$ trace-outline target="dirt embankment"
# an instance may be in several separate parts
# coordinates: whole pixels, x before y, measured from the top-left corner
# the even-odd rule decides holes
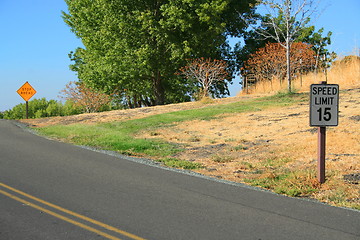
[[[180,123],[173,127],[160,129],[155,133],[143,133],[140,137],[151,138],[162,138],[169,142],[178,143],[185,145],[187,150],[175,156],[183,159],[202,163],[207,167],[199,171],[205,174],[224,178],[232,181],[236,181],[253,171],[247,165],[254,165],[267,159],[278,158],[289,159],[286,164],[294,168],[304,168],[316,166],[317,150],[317,128],[309,127],[309,105],[307,102],[283,108],[276,108],[255,112],[232,114],[219,119],[207,120],[198,120]],[[332,170],[339,170],[343,174],[360,173],[360,89],[351,89],[340,93],[339,126],[327,128],[327,169]]]
[[[316,169],[317,147],[317,129],[309,126],[309,105],[306,101],[295,105],[279,108],[272,108],[260,111],[224,115],[217,119],[182,122],[170,127],[156,129],[155,132],[143,132],[136,136],[140,138],[160,138],[166,141],[183,146],[185,150],[173,156],[180,159],[202,163],[205,167],[196,171],[203,174],[241,183],[246,179],[275,178],[274,173],[280,168],[296,171]],[[347,201],[360,202],[360,87],[341,91],[340,98],[339,126],[327,128],[327,147],[326,163],[327,175],[332,174],[331,178],[336,180],[322,186],[320,191],[313,197],[327,202],[339,188],[343,189],[349,196]],[[23,121],[33,126],[40,127],[56,124],[62,124],[83,123],[90,124],[139,118],[161,113],[205,107],[210,105],[202,103],[183,103],[170,105],[90,114],[84,114],[75,116],[28,120]],[[249,96],[238,97],[216,100],[213,104],[222,104],[249,99]]]
[[[316,128],[309,127],[308,113],[309,109],[308,102],[288,107],[271,109],[255,112],[232,114],[219,119],[207,120],[198,120],[180,123],[175,126],[157,130],[156,134],[152,133],[142,133],[137,137],[150,138],[161,138],[167,141],[184,145],[186,150],[175,157],[187,160],[201,162],[207,167],[199,172],[206,174],[220,176],[226,179],[236,180],[247,172],[240,170],[245,161],[251,163],[273,157],[283,155],[288,158],[294,159],[291,164],[302,166],[313,165],[316,158],[317,142]],[[340,95],[340,112],[339,126],[328,128],[327,133],[327,167],[340,170],[345,173],[360,172],[360,88],[342,91]],[[139,118],[168,112],[205,107],[210,105],[199,102],[194,103],[185,103],[136,109],[121,110],[72,116],[22,120],[33,127],[43,127],[48,125],[81,123],[90,124]],[[251,98],[248,96],[242,96],[216,100],[211,104],[223,104],[245,100]]]

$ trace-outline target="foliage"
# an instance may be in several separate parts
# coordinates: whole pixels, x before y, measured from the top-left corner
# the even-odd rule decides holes
[[[44,98],[39,99],[34,99],[28,102],[28,118],[38,118],[58,116],[72,115],[81,113],[81,109],[75,107],[71,101],[67,101],[64,105],[60,102],[53,100],[48,101]],[[11,109],[4,112],[3,114],[3,118],[8,119],[21,119],[25,118],[26,112],[26,107],[25,103],[17,105]]]
[[[85,109],[85,112],[89,113],[93,112],[97,112],[104,109],[104,107],[109,106],[112,98],[108,95],[85,85],[84,83],[78,82],[69,82],[66,86],[61,92],[66,100],[73,102],[75,106]]]
[[[310,45],[315,54],[315,63],[313,67],[315,69],[321,69],[329,66],[336,57],[336,54],[333,52],[329,52],[326,47],[331,44],[331,39],[332,31],[328,32],[326,36],[322,36],[324,29],[322,28],[315,32],[315,26],[309,26],[302,29],[299,34],[295,41],[305,43]],[[244,63],[249,59],[250,55],[256,52],[259,48],[264,48],[266,44],[271,43],[276,43],[276,40],[266,39],[262,38],[260,34],[253,30],[247,34],[244,38],[245,45],[241,46],[239,42],[235,48],[236,60],[238,68],[242,69],[241,74],[247,74],[244,70]],[[266,17],[263,17],[262,21],[266,21]],[[326,59],[322,58],[327,55]]]
[[[83,108],[78,106],[73,102],[70,100],[66,100],[64,105],[63,106],[63,116],[66,116],[80,114],[84,112]]]
[[[97,89],[101,89],[109,94],[115,93],[122,103],[130,107],[156,105],[175,102],[188,101],[196,89],[193,82],[174,75],[180,67],[184,66],[187,58],[209,57],[220,59],[230,58],[230,48],[226,40],[228,35],[239,37],[247,26],[241,19],[239,15],[253,13],[256,0],[244,0],[240,2],[235,0],[204,0],[154,1],[150,0],[140,1],[121,0],[117,1],[97,0],[66,0],[68,7],[68,13],[63,12],[63,18],[77,37],[81,38],[84,48],[80,48],[69,54],[74,63],[70,68],[77,72],[79,79]],[[223,84],[213,86],[219,95],[226,94],[227,86]]]
[[[238,43],[236,47],[237,62],[242,75],[246,77],[247,73],[245,70],[243,62],[249,59],[251,54],[255,53],[259,49],[265,47],[265,43],[277,43],[283,47],[286,51],[284,52],[286,67],[283,71],[286,76],[288,84],[288,91],[291,91],[291,79],[294,71],[291,69],[293,64],[290,54],[294,43],[299,42],[310,44],[315,53],[315,58],[314,69],[324,68],[336,57],[335,53],[329,53],[325,47],[331,43],[330,38],[332,33],[330,32],[324,37],[322,36],[323,32],[323,28],[316,32],[314,26],[308,26],[311,17],[316,11],[316,7],[313,0],[267,0],[262,3],[268,13],[264,16],[253,15],[250,19],[254,22],[260,19],[260,23],[244,37],[245,44],[242,48]]]
[[[319,32],[314,32],[314,27],[313,27],[309,30],[311,31],[311,35],[305,36],[304,35],[302,41],[304,41],[312,45],[312,49],[314,50],[315,54],[315,62],[314,66],[316,71],[318,71],[329,67],[331,62],[333,62],[337,56],[335,52],[329,52],[329,50],[325,48],[331,44],[331,39],[332,31],[328,32],[326,36],[322,36],[324,29],[322,28],[317,31]]]
[[[286,57],[285,50],[280,44],[276,43],[267,43],[265,47],[259,49],[254,53],[250,55],[248,60],[245,63],[244,70],[248,72],[255,73],[257,81],[266,80],[272,81],[273,77],[277,77],[282,80],[286,71]],[[290,54],[290,59],[292,63],[292,77],[294,77],[296,73],[300,72],[305,73],[313,70],[315,66],[315,52],[312,50],[311,45],[303,43],[293,43]]]
[[[214,86],[214,82],[223,81],[229,77],[229,74],[227,70],[227,65],[226,61],[220,60],[213,60],[209,58],[208,59],[202,58],[197,58],[199,59],[189,60],[187,65],[180,69],[182,75],[189,79],[193,79],[200,83],[202,88],[201,90],[202,94],[202,98],[203,98],[209,95],[210,88]]]
[[[260,29],[260,34],[266,38],[272,38],[283,47],[286,49],[286,71],[288,86],[288,91],[291,92],[291,61],[290,54],[292,46],[301,31],[308,23],[312,14],[317,8],[313,8],[313,0],[283,0],[279,2],[275,0],[268,0],[263,2],[267,8],[269,13],[266,17],[270,20],[262,22],[265,26]],[[272,29],[269,31],[268,29]]]

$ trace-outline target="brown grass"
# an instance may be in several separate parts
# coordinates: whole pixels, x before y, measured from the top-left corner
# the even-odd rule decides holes
[[[353,56],[348,56],[346,62],[339,60],[336,61],[333,65],[327,72],[315,73],[310,73],[297,78],[298,79],[293,80],[292,88],[300,92],[305,92],[309,91],[310,85],[316,83],[327,80],[328,84],[339,84],[340,88],[343,89],[358,87],[360,87],[360,59]],[[249,88],[249,94],[271,93],[275,93],[287,90],[287,83],[285,80],[281,81],[278,79],[274,79],[271,81],[264,81],[260,82]],[[244,92],[240,92],[239,95],[247,94]]]
[[[173,157],[185,160],[189,160],[201,163],[206,167],[196,171],[203,174],[238,182],[245,182],[252,179],[263,178],[273,178],[289,171],[295,173],[294,179],[287,179],[290,188],[302,188],[309,185],[316,190],[311,197],[330,203],[339,205],[338,201],[334,194],[342,197],[341,206],[354,206],[360,209],[360,191],[359,184],[351,184],[344,181],[343,175],[360,173],[360,88],[349,90],[341,93],[340,113],[339,126],[327,128],[327,147],[326,166],[327,182],[321,186],[316,182],[317,150],[317,137],[316,128],[309,127],[308,118],[308,104],[304,103],[283,108],[278,108],[261,111],[228,115],[220,119],[206,120],[198,120],[180,123],[175,126],[157,130],[157,136],[152,136],[147,133],[143,133],[137,137],[148,138],[161,138],[168,142],[172,142],[186,146],[186,150]]]
[[[352,207],[360,209],[360,191],[359,182],[351,183],[344,181],[344,175],[351,174],[360,174],[360,61],[353,61],[345,65],[336,65],[328,72],[328,83],[338,83],[343,90],[340,95],[340,113],[339,126],[327,128],[326,183],[321,185],[316,181],[317,151],[317,137],[316,128],[309,127],[308,104],[304,103],[289,107],[264,110],[260,112],[241,113],[224,116],[220,119],[206,120],[198,120],[180,123],[173,127],[157,130],[159,137],[167,141],[187,146],[185,151],[173,157],[199,162],[206,167],[197,171],[203,174],[238,182],[254,182],[266,187],[265,181],[271,181],[275,184],[274,180],[291,171],[292,176],[285,179],[283,185],[267,187],[281,193],[285,192],[291,195],[289,189],[298,190],[301,195],[314,198],[331,204]],[[326,79],[323,74],[317,75],[312,74],[303,77],[301,89],[299,78],[293,85],[303,91],[309,91],[310,84],[319,82]],[[140,137],[151,138],[147,133],[143,133]],[[270,86],[257,86],[257,89],[268,88]],[[256,93],[269,93],[269,91],[256,91]],[[273,91],[275,91],[276,84],[272,83]],[[269,161],[272,161],[272,166],[267,166]],[[194,137],[198,141],[193,141]]]
[[[276,192],[294,196],[301,196],[313,198],[332,204],[360,209],[360,183],[355,181],[349,182],[344,180],[344,175],[353,174],[360,174],[360,61],[344,65],[335,66],[328,72],[328,83],[340,83],[340,112],[339,126],[327,128],[326,183],[321,185],[316,181],[317,147],[317,139],[316,128],[309,127],[308,104],[303,102],[296,105],[259,111],[224,115],[217,119],[182,122],[170,127],[156,129],[156,134],[149,132],[139,133],[137,137],[144,138],[157,138],[184,146],[185,150],[171,157],[203,164],[205,168],[194,170],[202,174],[237,182],[244,182],[271,189]],[[148,108],[116,111],[94,114],[86,114],[77,116],[26,121],[35,126],[42,126],[61,123],[68,124],[79,122],[91,123],[139,118],[161,113],[208,106],[208,103],[192,103],[177,104]],[[324,75],[308,75],[303,77],[303,87],[298,89],[309,92],[309,85],[323,80]],[[209,104],[220,104],[238,101],[257,95],[242,95],[238,97],[219,100]],[[258,90],[266,86],[257,86]]]

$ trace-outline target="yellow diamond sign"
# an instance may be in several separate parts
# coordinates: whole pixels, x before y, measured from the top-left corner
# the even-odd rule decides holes
[[[32,96],[36,94],[36,91],[27,81],[23,86],[18,89],[17,92],[25,101],[29,101],[29,100]]]

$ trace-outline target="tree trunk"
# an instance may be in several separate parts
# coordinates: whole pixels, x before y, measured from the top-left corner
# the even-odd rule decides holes
[[[130,95],[127,94],[126,96],[127,100],[128,108],[132,109],[133,107],[131,100],[131,99]]]
[[[164,88],[162,83],[160,71],[157,71],[153,79],[153,83],[155,99],[155,105],[164,105],[165,103],[165,93]]]
[[[288,91],[290,94],[292,90],[291,87],[291,73],[290,52],[291,45],[289,41],[290,40],[287,40],[286,47],[286,53],[287,69],[287,77],[288,87]]]
[[[209,91],[208,93],[209,89],[209,85],[208,78],[209,73],[207,72],[206,71],[206,76],[204,77],[206,77],[204,82],[203,83],[203,94],[202,98],[208,97]]]

